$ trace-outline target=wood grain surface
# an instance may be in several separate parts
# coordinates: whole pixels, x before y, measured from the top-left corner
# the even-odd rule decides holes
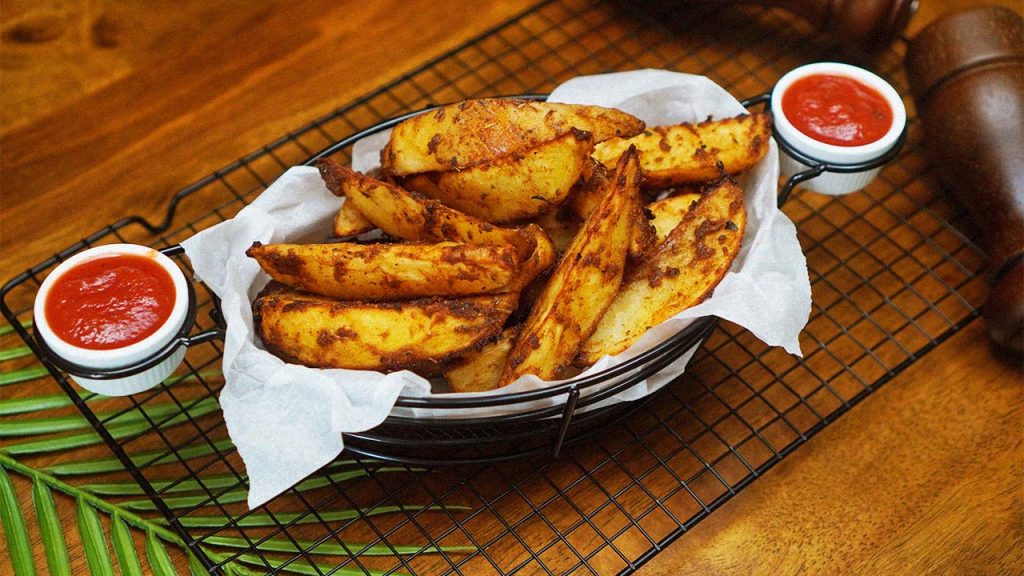
[[[469,4],[420,0],[159,2],[91,0],[50,1],[0,0],[0,275],[4,281],[106,223],[133,212],[158,220],[171,193],[274,139],[366,93],[523,11],[533,0],[486,0]],[[977,320],[849,412],[646,564],[639,574],[784,574],[851,573],[886,574],[1003,574],[1024,572],[1024,381],[1019,365],[992,352]],[[909,35],[943,13],[982,3],[975,0],[922,1]],[[88,573],[75,530],[67,533],[76,575]],[[57,496],[63,519],[74,524],[69,501]],[[5,542],[0,541],[0,573],[9,573]],[[15,477],[18,492],[27,504],[31,485]],[[38,534],[33,534],[35,551],[44,567]],[[1020,1],[998,2],[1024,13]]]

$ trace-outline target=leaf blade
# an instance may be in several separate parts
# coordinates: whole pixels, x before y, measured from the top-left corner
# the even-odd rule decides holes
[[[104,531],[97,511],[80,495],[77,500],[77,515],[79,531],[90,573],[96,576],[114,576],[114,570],[111,558],[105,542]]]
[[[11,455],[33,455],[53,452],[99,444],[104,442],[94,430],[75,434],[55,437],[45,437],[38,439],[0,447],[0,453]],[[182,413],[155,424],[158,428],[165,429],[183,423],[189,418],[198,418],[219,409],[215,399],[210,397],[208,403],[205,399],[200,409],[198,405],[190,407],[186,413]],[[111,436],[116,439],[124,439],[136,436],[152,429],[154,425],[145,420],[123,424],[113,425],[108,427]]]
[[[111,517],[111,539],[117,560],[122,576],[142,576],[142,569],[131,531],[119,514],[115,512]]]
[[[43,366],[32,366],[22,369],[0,373],[0,386],[4,386],[38,379],[43,377],[49,375],[49,371]]]
[[[36,478],[33,483],[33,501],[46,555],[48,569],[51,576],[71,576],[71,567],[67,547],[61,523],[50,488],[41,479]]]
[[[45,471],[56,476],[67,476],[95,474],[120,471],[124,469],[119,459],[114,457],[103,458],[56,464],[44,468]],[[183,459],[191,459],[223,451],[233,451],[234,447],[230,440],[225,438],[211,443],[205,443],[180,449],[176,454]],[[141,467],[155,466],[176,461],[175,453],[168,453],[167,449],[157,449],[144,451],[129,455],[132,462]]]
[[[431,545],[427,546],[405,545],[373,545],[343,541],[344,545],[331,541],[326,541],[318,544],[313,540],[296,539],[293,543],[291,539],[278,538],[256,542],[256,548],[264,552],[282,552],[294,554],[304,551],[310,554],[337,556],[380,556],[407,555],[444,552],[464,553],[477,551],[477,547],[467,546],[451,546],[439,547]],[[209,536],[202,541],[206,544],[234,548],[246,549],[250,547],[248,539],[224,536]]]
[[[177,576],[177,573],[163,544],[152,530],[148,530],[146,538],[146,551],[150,566],[156,576]]]
[[[27,529],[14,487],[5,468],[0,466],[0,514],[11,562],[16,576],[27,576],[36,574],[34,562]]]

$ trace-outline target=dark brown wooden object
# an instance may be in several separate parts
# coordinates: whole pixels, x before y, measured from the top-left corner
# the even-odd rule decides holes
[[[1020,354],[1024,353],[1024,20],[1012,11],[994,6],[975,8],[950,15],[923,29],[910,44],[906,58],[906,67],[925,135],[924,145],[940,178],[975,220],[981,246],[988,252],[991,291],[985,311],[989,335],[1000,345]]]
[[[840,48],[862,52],[875,52],[886,48],[906,27],[917,6],[917,0],[743,0],[734,3],[757,4],[781,8],[810,23],[822,33],[822,38],[831,38]]]

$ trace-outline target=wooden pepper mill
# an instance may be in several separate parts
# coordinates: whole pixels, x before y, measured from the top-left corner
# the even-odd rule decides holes
[[[942,182],[974,218],[981,246],[988,252],[990,295],[984,310],[988,332],[995,342],[1018,355],[1024,355],[1024,22],[1016,13],[1004,8],[988,6],[955,13],[931,24],[915,37],[909,47],[905,63],[924,133],[924,146]]]

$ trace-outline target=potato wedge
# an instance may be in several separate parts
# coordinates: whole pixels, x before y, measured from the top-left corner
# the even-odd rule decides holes
[[[332,236],[336,238],[346,238],[360,235],[370,231],[375,228],[372,222],[365,218],[355,207],[353,203],[345,201],[335,216],[332,226]]]
[[[577,366],[591,365],[604,356],[622,352],[642,336],[647,330],[708,297],[728,270],[740,248],[746,223],[743,191],[731,181],[724,181],[705,192],[663,242],[654,249],[642,263],[628,273],[619,292],[576,357]]]
[[[622,279],[633,223],[632,218],[639,204],[639,171],[637,153],[631,147],[621,158],[612,179],[613,187],[592,212],[559,263],[527,319],[510,353],[501,381],[503,386],[526,374],[534,374],[546,380],[561,378],[576,355],[582,342],[586,340],[617,292]]]
[[[593,139],[589,133],[572,129],[567,133],[524,152],[507,155],[462,170],[413,174],[402,180],[404,187],[440,201],[448,206],[490,222],[499,224],[532,218],[562,203],[581,176],[593,150]]]
[[[580,218],[586,219],[613,186],[605,167],[595,161],[587,179],[582,181],[574,190],[572,201],[572,207]],[[635,259],[640,258],[654,244],[655,234],[641,203],[637,203],[632,218],[634,225],[631,235],[629,250],[629,256]]]
[[[613,166],[620,154],[633,144],[640,151],[641,167],[645,187],[662,188],[697,182],[710,181],[725,175],[732,175],[752,167],[767,153],[771,134],[770,116],[765,113],[753,113],[732,118],[649,128],[633,138],[618,138],[597,144],[593,157],[606,166]]]
[[[536,236],[521,229],[502,228],[447,207],[436,200],[419,197],[398,186],[358,173],[330,159],[321,159],[317,164],[323,179],[330,190],[336,194],[343,195],[370,221],[388,235],[410,241],[450,241],[481,245],[499,245],[510,244],[516,247],[520,261],[525,261],[533,252],[536,245]]]
[[[271,290],[257,298],[253,304],[258,333],[267,349],[284,360],[312,367],[375,370],[387,372],[403,369],[434,370],[439,364],[497,335],[501,330],[503,322],[516,306],[516,294],[485,295],[451,299],[432,298],[396,303],[344,302],[296,291]]]
[[[497,389],[506,363],[508,354],[511,349],[519,330],[519,326],[513,326],[502,331],[496,340],[486,343],[478,349],[471,350],[462,355],[456,362],[455,366],[445,371],[444,376],[453,392],[477,392]]]
[[[582,219],[576,216],[575,211],[566,207],[559,207],[542,214],[533,221],[547,234],[551,240],[557,252],[562,254],[569,247],[582,225]]]
[[[392,301],[437,296],[461,296],[507,292],[516,280],[519,265],[514,246],[479,246],[448,242],[428,244],[417,243],[397,244],[360,244],[342,243],[320,244],[254,244],[246,253],[260,264],[261,268],[275,280],[292,287],[321,295],[345,300]]]
[[[649,220],[654,229],[656,238],[655,243],[659,244],[664,241],[673,230],[701,197],[700,192],[687,192],[681,194],[662,199],[651,203],[646,206],[646,210],[653,218]]]
[[[381,162],[385,172],[395,176],[403,176],[416,173],[460,170],[488,162],[507,155],[522,154],[538,145],[568,133],[573,128],[591,133],[596,143],[613,137],[629,137],[642,132],[644,122],[620,110],[600,107],[503,98],[487,98],[461,102],[441,107],[404,121],[395,127],[388,143],[381,153]]]

